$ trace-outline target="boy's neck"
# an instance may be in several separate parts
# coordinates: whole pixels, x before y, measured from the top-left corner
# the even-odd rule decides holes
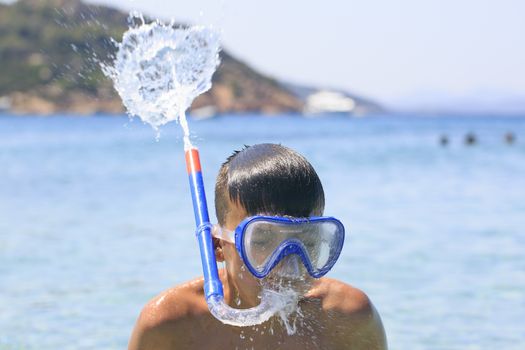
[[[223,281],[223,285],[225,296],[225,302],[230,306],[234,308],[243,309],[254,307],[260,304],[260,294],[261,290],[260,287],[256,289],[252,286],[248,286],[243,283],[242,284],[242,280],[233,278],[233,277],[226,273],[224,274],[225,278]]]

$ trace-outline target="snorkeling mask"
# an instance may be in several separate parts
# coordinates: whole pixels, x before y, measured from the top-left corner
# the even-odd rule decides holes
[[[344,243],[344,226],[338,219],[328,217],[293,218],[285,217],[263,216],[253,216],[243,220],[233,232],[215,225],[213,229],[213,236],[234,244],[239,254],[249,271],[257,278],[264,278],[287,256],[294,254],[301,258],[300,259],[311,277],[320,278],[330,270],[338,259]]]

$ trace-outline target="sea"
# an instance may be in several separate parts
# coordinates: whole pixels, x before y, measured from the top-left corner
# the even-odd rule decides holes
[[[215,221],[213,185],[221,163],[235,150],[262,142],[278,143],[291,147],[308,158],[320,176],[326,194],[326,215],[338,217],[346,226],[347,237],[341,257],[329,275],[365,291],[381,315],[390,349],[525,349],[525,117],[385,115],[359,118],[326,115],[316,118],[288,115],[265,117],[254,115],[228,115],[204,120],[189,120],[193,144],[199,147],[211,216]],[[148,126],[124,116],[13,116],[0,114],[0,349],[54,349],[125,349],[136,319],[146,302],[162,291],[201,274],[180,126],[173,123],[161,129],[160,137]],[[464,143],[468,133],[476,139],[472,145]],[[513,144],[504,141],[508,132],[515,136]],[[444,146],[440,141],[444,136],[449,142]]]

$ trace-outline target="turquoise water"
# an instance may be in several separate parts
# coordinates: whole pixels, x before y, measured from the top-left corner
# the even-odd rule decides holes
[[[274,119],[251,116],[190,121],[194,144],[200,146],[209,203],[212,199],[213,180],[223,159],[244,144],[280,141],[309,157],[324,183],[327,202],[326,214],[339,217],[350,231],[342,256],[330,274],[366,291],[382,315],[391,349],[524,349],[525,340],[525,118],[412,118],[408,117],[304,119],[290,116]],[[49,118],[0,116],[0,349],[124,349],[136,318],[145,302],[160,291],[200,274],[198,250],[193,234],[193,219],[183,158],[181,132],[176,124],[165,128],[158,143],[151,128],[123,117],[66,118],[58,116]],[[477,133],[480,143],[472,148],[462,145],[462,136],[471,131]],[[501,141],[507,130],[517,134],[517,143],[510,147]],[[452,143],[446,149],[437,144],[440,134],[449,134]]]

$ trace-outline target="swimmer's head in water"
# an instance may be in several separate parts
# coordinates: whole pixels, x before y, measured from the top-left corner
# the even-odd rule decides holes
[[[226,266],[231,275],[238,276],[247,268],[253,276],[260,278],[277,274],[282,277],[306,277],[306,270],[310,276],[318,278],[328,272],[338,258],[344,239],[344,228],[340,222],[333,218],[319,218],[324,208],[324,193],[320,180],[312,166],[305,158],[289,148],[273,144],[261,144],[246,148],[233,154],[222,166],[217,180],[215,202],[219,227],[215,229],[214,236],[223,242],[215,241],[221,251],[221,255],[227,262]],[[261,247],[262,240],[269,243]],[[298,264],[298,259],[302,260],[302,264]]]

